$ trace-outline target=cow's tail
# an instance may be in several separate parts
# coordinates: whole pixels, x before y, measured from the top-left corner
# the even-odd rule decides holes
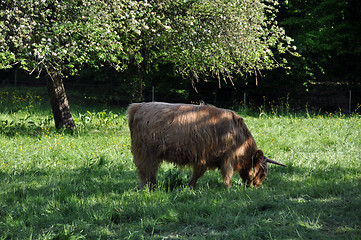
[[[128,120],[128,125],[130,130],[132,130],[134,123],[134,118],[135,114],[139,109],[141,106],[141,104],[139,103],[132,103],[134,104],[130,104],[127,110]]]

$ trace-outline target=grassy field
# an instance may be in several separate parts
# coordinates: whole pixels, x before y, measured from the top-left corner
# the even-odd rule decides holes
[[[312,114],[260,114],[242,115],[260,147],[270,157],[287,165],[289,167],[270,166],[268,177],[259,188],[246,188],[238,176],[233,176],[233,189],[225,190],[219,171],[208,172],[199,181],[196,189],[192,190],[186,187],[190,170],[178,169],[169,164],[163,164],[159,176],[159,186],[153,193],[146,190],[137,190],[137,178],[130,151],[130,138],[124,109],[83,107],[71,105],[78,129],[76,135],[55,131],[50,110],[44,97],[32,92],[0,92],[0,240],[11,239],[361,239],[361,115],[346,116],[340,113]]]

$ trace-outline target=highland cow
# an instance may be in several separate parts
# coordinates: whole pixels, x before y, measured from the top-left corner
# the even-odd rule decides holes
[[[189,183],[189,187],[194,187],[198,179],[204,174],[207,169],[220,169],[224,184],[227,188],[231,188],[231,179],[234,172],[239,172],[241,178],[248,185],[259,186],[266,177],[268,171],[267,163],[273,163],[279,165],[286,166],[264,156],[262,150],[258,149],[255,141],[243,119],[233,111],[222,109],[207,105],[174,104],[155,102],[148,103],[135,103],[130,105],[127,112],[131,138],[131,149],[139,178],[141,187],[149,183],[152,189],[156,184],[157,172],[163,160],[182,166],[190,166],[194,169]]]

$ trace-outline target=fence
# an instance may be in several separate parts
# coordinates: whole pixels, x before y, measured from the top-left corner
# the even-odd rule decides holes
[[[233,107],[242,108],[245,110],[257,106],[261,106],[271,108],[271,104],[282,104],[279,99],[283,98],[283,104],[290,104],[292,109],[301,110],[307,105],[315,109],[320,109],[330,111],[335,111],[340,109],[344,112],[352,113],[360,108],[361,98],[361,88],[349,89],[346,86],[316,86],[311,88],[309,92],[300,97],[296,96],[290,96],[290,102],[285,103],[287,93],[282,96],[274,93],[272,97],[266,96],[261,96],[264,95],[254,91],[239,91],[230,93],[224,100],[218,96],[216,91],[213,97],[207,96],[205,100],[203,95],[193,93],[193,96],[170,96],[161,91],[155,86],[144,87],[144,101],[190,102],[199,102],[203,100],[207,103],[223,107]],[[77,83],[66,81],[65,85],[68,92],[69,98],[77,99],[82,98],[93,99],[94,101],[107,102],[119,105],[127,105],[135,96],[128,92],[118,90],[125,86],[119,83],[109,85],[108,83],[92,84]],[[0,79],[1,86],[37,86],[41,85],[45,87],[43,80],[34,78],[17,71],[14,71],[13,77]]]

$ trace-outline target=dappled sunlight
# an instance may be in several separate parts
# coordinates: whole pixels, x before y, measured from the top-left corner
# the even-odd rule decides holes
[[[210,111],[209,107],[199,105],[196,112],[193,105],[181,105],[178,111],[182,114],[177,114],[174,118],[173,122],[171,123],[177,126],[189,125],[202,127],[204,125],[216,125],[221,121],[224,119],[229,119],[233,116],[230,116],[229,112],[225,111],[221,112],[217,112],[217,115],[211,114],[210,115]]]

